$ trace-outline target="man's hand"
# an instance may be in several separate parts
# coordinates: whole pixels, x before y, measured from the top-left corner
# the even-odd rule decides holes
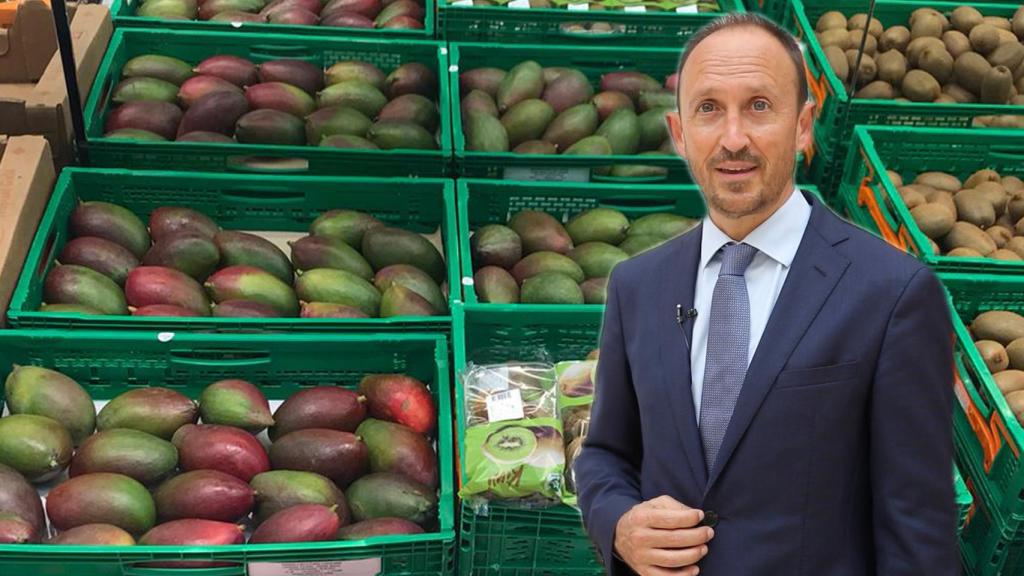
[[[663,496],[638,504],[621,517],[617,523],[615,537],[615,553],[641,576],[694,576],[700,572],[696,565],[708,552],[707,544],[715,534],[711,528],[698,526],[705,516],[702,511],[685,506],[669,496]]]

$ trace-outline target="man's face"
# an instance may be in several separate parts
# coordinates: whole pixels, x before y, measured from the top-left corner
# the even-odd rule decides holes
[[[693,175],[705,195],[710,210],[722,217],[734,219],[773,212],[793,185],[792,178],[797,150],[805,148],[811,140],[813,104],[798,104],[796,70],[784,47],[769,33],[755,27],[738,27],[714,33],[699,44],[689,57],[679,81],[679,112],[669,114],[670,133],[677,150],[686,160]]]

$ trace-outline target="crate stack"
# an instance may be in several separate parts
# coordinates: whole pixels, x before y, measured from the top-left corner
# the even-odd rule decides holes
[[[598,576],[604,569],[584,529],[566,478],[556,478],[544,503],[469,494],[469,471],[472,392],[464,382],[471,367],[511,364],[534,352],[552,363],[585,360],[598,345],[608,264],[666,239],[647,233],[616,238],[611,255],[592,268],[578,265],[580,304],[527,303],[516,281],[516,297],[494,304],[473,235],[525,211],[545,213],[574,236],[571,221],[598,209],[632,222],[662,214],[671,227],[701,219],[706,210],[698,189],[668,141],[663,112],[675,108],[673,77],[681,47],[696,30],[725,12],[757,10],[780,22],[803,42],[815,111],[814,146],[802,152],[797,182],[834,209],[941,271],[956,318],[957,462],[954,466],[965,565],[972,576],[1010,574],[1024,565],[1024,478],[1018,469],[1024,432],[971,338],[974,318],[984,311],[1024,309],[1015,278],[1023,263],[947,256],[920,230],[894,179],[942,169],[964,181],[982,167],[1024,177],[1024,131],[972,128],[978,117],[1024,113],[1021,105],[918,103],[856,98],[829,63],[816,23],[829,10],[852,16],[868,4],[851,0],[592,0],[204,0],[115,0],[111,9],[116,27],[84,109],[88,147],[87,165],[62,171],[34,238],[7,315],[11,329],[0,333],[0,378],[15,364],[48,367],[75,379],[99,404],[133,388],[161,386],[196,400],[209,382],[225,378],[250,379],[274,405],[311,386],[356,387],[367,373],[402,373],[426,383],[438,412],[438,428],[429,438],[438,458],[437,520],[424,534],[383,536],[353,541],[222,546],[62,547],[0,544],[0,573],[70,572],[114,576],[148,573],[154,562],[205,561],[208,574],[255,574],[308,569],[415,576]],[[114,203],[145,222],[158,207],[181,206],[201,212],[224,230],[254,233],[294,256],[289,245],[318,230],[318,217],[341,210],[345,238],[358,253],[330,251],[317,266],[347,270],[316,287],[305,270],[282,288],[267,278],[230,287],[275,308],[274,314],[137,315],[120,305],[99,312],[64,307],[50,277],[79,233],[71,215],[82,202]],[[886,28],[907,22],[914,10],[930,6],[948,16],[958,4],[878,0],[875,15]],[[622,148],[605,122],[617,107],[634,108],[640,139]],[[501,71],[538,75],[528,95],[506,103],[498,93]],[[403,231],[371,257],[365,243],[367,221]],[[1019,3],[971,3],[987,16],[1013,17]],[[517,281],[530,275],[524,253],[501,266]],[[202,117],[192,107],[201,97],[221,93],[226,101]],[[212,79],[177,93],[175,88],[197,73],[237,85],[217,90]],[[226,300],[206,271],[196,285],[207,284],[218,307]],[[398,264],[421,270],[380,278],[380,270]],[[625,91],[629,102],[599,102],[610,91]],[[561,98],[543,93],[565,76]],[[522,100],[545,100],[516,118]],[[299,298],[338,306],[297,308]],[[254,85],[275,81],[304,86],[263,88]],[[160,78],[133,90],[131,78]],[[391,247],[415,244],[416,258]],[[333,106],[359,112],[312,113]],[[424,256],[424,237],[438,254]]]

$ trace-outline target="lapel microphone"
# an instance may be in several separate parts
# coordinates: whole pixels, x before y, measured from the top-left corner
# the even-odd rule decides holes
[[[688,351],[690,351],[690,343],[684,324],[685,322],[694,318],[697,316],[698,312],[696,308],[689,308],[684,312],[681,304],[676,304],[676,322],[683,331],[684,340]]]

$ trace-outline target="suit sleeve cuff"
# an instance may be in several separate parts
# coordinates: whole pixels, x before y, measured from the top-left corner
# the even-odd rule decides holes
[[[597,543],[609,574],[616,576],[631,574],[616,552],[614,545],[617,524],[623,515],[640,502],[635,499],[623,496],[619,496],[608,499],[599,506],[594,506],[591,512],[589,526],[592,537]]]

